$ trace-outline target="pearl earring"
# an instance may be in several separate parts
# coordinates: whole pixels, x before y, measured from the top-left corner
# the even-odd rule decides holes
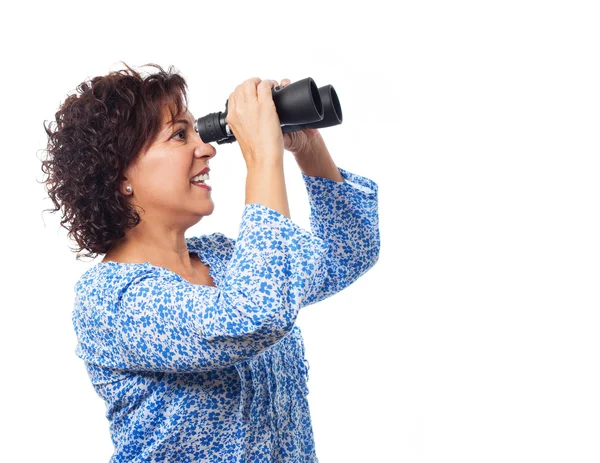
[[[128,192],[131,192],[132,191],[132,187],[128,185],[126,188],[127,193]]]

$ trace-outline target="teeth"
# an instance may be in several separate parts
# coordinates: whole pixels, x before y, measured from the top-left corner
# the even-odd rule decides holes
[[[203,182],[209,179],[209,177],[208,173],[206,174],[199,175],[197,176],[192,178],[191,181],[193,182],[197,182],[201,181]]]

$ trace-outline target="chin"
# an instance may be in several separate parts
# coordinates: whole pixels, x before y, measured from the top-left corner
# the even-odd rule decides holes
[[[214,210],[215,206],[213,202],[211,200],[211,206],[206,208],[205,211],[207,212],[203,215],[211,215]]]

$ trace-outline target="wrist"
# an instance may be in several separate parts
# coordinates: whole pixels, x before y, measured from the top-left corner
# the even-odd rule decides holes
[[[311,149],[303,153],[295,154],[295,159],[302,173],[309,176],[316,177],[328,178],[337,182],[346,182],[332,158],[324,143],[323,144],[319,144]]]
[[[292,152],[293,155],[298,157],[317,156],[327,150],[325,143],[322,137],[319,135],[312,138],[308,141],[300,148]]]

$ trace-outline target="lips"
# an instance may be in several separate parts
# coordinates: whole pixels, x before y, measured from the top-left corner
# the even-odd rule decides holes
[[[207,167],[205,168],[201,171],[195,174],[190,178],[193,178],[197,176],[197,175],[204,174],[208,173],[210,170],[210,169],[211,168]]]

